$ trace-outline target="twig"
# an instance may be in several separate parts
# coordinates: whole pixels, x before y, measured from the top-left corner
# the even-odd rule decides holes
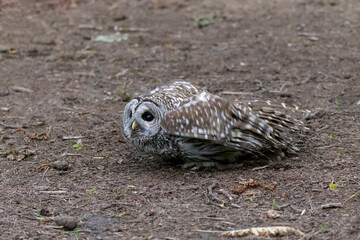
[[[28,128],[28,126],[26,125],[9,125],[1,121],[0,120],[0,125],[4,127],[6,130],[6,128],[15,129],[24,128]]]
[[[302,198],[298,200],[293,202],[287,203],[284,204],[279,206],[275,206],[275,209],[278,210],[282,210],[287,207],[291,205],[292,204],[296,204],[306,200],[306,198]]]
[[[311,80],[312,79],[314,79],[310,76],[312,75],[308,75],[308,77],[306,77],[306,79],[302,81],[301,80],[301,84],[305,84]]]
[[[333,145],[317,146],[314,147],[315,149],[324,150],[329,148],[343,146],[343,143],[339,144]]]
[[[93,72],[75,72],[72,74],[75,74],[81,76],[92,77],[96,77],[96,74]]]
[[[280,87],[279,92],[283,92],[284,88],[289,85],[291,86],[294,84],[292,83],[287,81]]]
[[[332,75],[327,74],[320,71],[318,73],[325,76],[325,77],[330,78],[337,81],[343,82],[344,80]]]
[[[31,89],[19,86],[14,86],[13,85],[12,90],[16,92],[22,92],[31,93],[34,91]]]
[[[275,206],[276,210],[282,210],[287,207],[291,205],[293,203],[287,203],[279,206]]]
[[[224,218],[209,217],[201,217],[198,219],[207,219],[219,221],[228,220]]]
[[[103,28],[100,26],[96,26],[89,24],[81,24],[77,27],[80,29],[84,29],[95,30],[101,31]]]
[[[230,203],[230,207],[231,206],[235,208],[240,208],[238,209],[243,208],[239,205],[234,203]]]
[[[308,112],[305,117],[305,120],[309,120],[318,117],[316,118],[320,118],[324,113],[320,111],[317,111],[313,112]]]
[[[311,37],[315,37],[321,35],[317,33],[300,32],[297,33],[298,36]]]
[[[194,231],[198,232],[209,233],[222,233],[225,231],[211,230],[207,230],[195,229]]]
[[[217,180],[216,182],[215,180],[214,182],[209,185],[211,186],[208,186],[206,190],[208,191],[206,191],[208,202],[209,204],[210,200],[210,197],[212,197],[215,201],[220,202],[224,202],[216,196],[215,196],[213,192],[213,188],[215,188],[218,184]]]
[[[0,111],[5,111],[6,112],[10,110],[10,108],[6,107],[0,107]],[[0,95],[1,95],[1,94],[0,93]]]
[[[55,194],[61,194],[66,193],[68,192],[63,190],[60,190],[56,191],[40,191],[40,193]]]
[[[75,140],[83,138],[83,136],[63,136],[62,139],[65,140]]]
[[[359,191],[352,195],[343,202],[344,203],[345,203],[349,200],[355,197],[360,194],[360,189]]]
[[[63,227],[62,226],[48,225],[42,225],[43,228],[48,229],[52,229],[50,230],[57,229],[62,229]]]
[[[132,206],[135,204],[123,202],[115,202],[110,204],[109,204],[101,208],[101,210],[105,210],[113,207],[122,206],[120,205],[128,206]]]
[[[143,78],[149,78],[155,80],[157,80],[157,78],[150,75],[144,74],[138,72],[134,72],[135,74]]]
[[[132,27],[128,28],[118,27],[117,30],[118,31],[125,33],[129,32],[127,33],[142,32],[146,32],[150,31],[150,29],[144,28],[138,28]]]
[[[210,201],[210,197],[212,197],[215,201],[220,202],[222,202],[222,200],[221,200],[217,197],[215,196],[213,192],[213,188],[215,188],[218,184],[217,180],[216,182],[215,180],[212,184],[207,187],[207,191],[206,193],[207,199],[207,203],[211,202]]]
[[[303,210],[293,207],[295,206],[290,206],[290,208],[294,210],[296,212],[300,214],[301,214]]]
[[[224,202],[221,204],[220,204],[213,202],[208,203],[211,204],[220,208],[224,208],[225,204],[224,206]]]
[[[249,92],[236,92],[228,91],[224,91],[219,94],[230,95],[250,95],[253,93]]]
[[[316,132],[320,132],[330,127],[329,125],[325,125],[325,126],[316,130]]]
[[[229,200],[230,201],[234,200],[233,199],[233,198],[226,190],[222,189],[220,189],[219,192],[226,196]]]
[[[50,168],[46,168],[42,176],[42,180],[40,181],[43,181],[46,174]]]
[[[341,208],[342,206],[342,204],[340,203],[329,203],[327,204],[321,205],[322,210],[323,209],[334,208]]]
[[[66,156],[82,156],[82,154],[70,153],[66,153]]]
[[[227,207],[228,205],[235,208],[241,208],[241,206],[231,202],[234,198],[232,197],[230,193],[223,189],[219,189],[219,192],[227,197],[229,201],[227,202],[218,198],[213,192],[213,190],[218,184],[217,180],[216,182],[215,180],[212,184],[207,187],[207,190],[205,194],[206,200],[207,203],[210,204],[217,206],[221,208],[224,208],[225,204]],[[211,199],[215,200],[218,203],[211,202]]]
[[[256,167],[252,169],[252,171],[256,171],[268,168],[269,166],[270,165],[266,165],[264,166]]]

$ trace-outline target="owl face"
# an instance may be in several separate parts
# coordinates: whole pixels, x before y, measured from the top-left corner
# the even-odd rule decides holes
[[[154,137],[156,135],[160,132],[161,129],[160,124],[162,116],[161,111],[158,105],[153,102],[149,100],[140,100],[135,98],[130,101],[126,106],[124,110],[123,121],[124,132],[127,138],[131,139],[134,141],[138,141]]]

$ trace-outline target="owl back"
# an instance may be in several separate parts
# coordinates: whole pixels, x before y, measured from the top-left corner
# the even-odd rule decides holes
[[[196,95],[203,91],[203,89],[188,82],[176,81],[171,85],[159,87],[153,90],[148,94],[141,97],[142,100],[150,100],[156,103],[165,111],[169,111],[173,110],[190,101],[191,98]]]
[[[218,96],[202,91],[201,93],[194,96],[187,102],[179,107],[167,113],[161,123],[166,132],[175,136],[179,137],[180,148],[188,158],[201,160],[208,159],[218,161],[233,162],[240,158],[245,156],[266,157],[270,153],[295,153],[298,149],[296,146],[292,145],[291,140],[284,135],[288,131],[299,131],[303,123],[284,113],[277,109],[278,105],[273,106],[267,102],[247,102],[247,104],[236,102],[231,102]]]

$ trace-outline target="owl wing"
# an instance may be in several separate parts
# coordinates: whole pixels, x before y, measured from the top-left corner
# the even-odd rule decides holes
[[[276,149],[281,144],[281,140],[272,127],[263,120],[251,113],[251,108],[245,107],[239,104],[234,104],[222,98],[203,91],[178,108],[165,114],[161,124],[167,133],[177,136],[184,137],[191,140],[196,140],[198,145],[200,141],[214,146],[214,144],[221,145],[227,148],[226,152],[230,149],[247,153],[255,152],[267,149]]]
[[[306,109],[301,109],[295,105],[288,105],[284,103],[274,103],[270,101],[266,101],[250,100],[252,101],[237,102],[233,103],[236,105],[241,106],[245,108],[251,109],[252,113],[258,117],[265,120],[273,127],[277,129],[288,129],[294,131],[308,131],[309,129],[305,126],[303,122],[285,113],[288,112],[302,114],[308,114],[311,112]]]

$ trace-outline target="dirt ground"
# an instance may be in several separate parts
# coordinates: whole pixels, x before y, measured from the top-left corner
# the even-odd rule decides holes
[[[360,239],[360,4],[358,0],[344,0],[210,1],[143,0],[133,1],[59,0],[0,0],[0,239],[230,239],[215,232],[202,232],[198,230],[221,231],[253,227],[286,226],[297,228],[306,234],[303,239]],[[259,165],[221,171],[214,169],[193,171],[161,162],[138,153],[124,138],[122,127],[122,111],[129,98],[178,79],[184,79],[195,83],[227,98],[271,100],[299,105],[315,113],[305,120],[311,129],[299,154],[281,161],[272,162],[267,166]],[[78,225],[74,230],[67,231],[55,223],[54,218],[63,215],[75,217]],[[107,37],[117,31],[121,33],[119,42],[94,41],[100,36]],[[263,185],[247,189],[242,193],[233,191],[252,179]],[[220,201],[208,199],[207,188],[215,182],[214,193]],[[276,210],[280,217],[271,219],[266,212]],[[233,198],[231,202],[221,189],[231,194]],[[283,239],[300,239],[300,236],[288,236]],[[325,208],[328,203],[338,207]],[[238,94],[223,94],[230,90]]]

